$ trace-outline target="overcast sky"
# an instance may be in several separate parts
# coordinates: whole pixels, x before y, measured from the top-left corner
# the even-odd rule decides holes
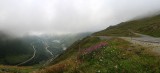
[[[44,33],[48,32],[53,33],[75,33],[79,32],[98,31],[104,29],[111,25],[114,25],[118,23],[132,19],[136,17],[143,16],[150,14],[153,14],[159,11],[160,11],[160,0],[0,0],[0,30],[5,31],[11,32],[16,34],[33,33]]]

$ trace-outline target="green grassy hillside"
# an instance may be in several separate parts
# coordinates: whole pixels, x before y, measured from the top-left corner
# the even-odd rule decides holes
[[[81,40],[79,40],[74,43],[64,52],[60,55],[53,61],[49,65],[38,70],[33,68],[25,69],[20,70],[21,73],[26,73],[35,70],[34,73],[159,73],[160,71],[160,59],[158,54],[154,53],[148,48],[137,45],[134,45],[124,40],[114,37],[108,39],[104,39],[97,37],[100,36],[138,36],[133,33],[134,32],[150,35],[152,36],[159,37],[160,35],[160,14],[159,16],[149,17],[148,18],[131,21],[121,23],[115,26],[111,26],[108,28],[99,32],[97,32],[93,34],[95,36],[89,36]],[[105,46],[101,47],[96,47],[96,50],[91,51],[88,53],[84,53],[81,51],[85,51],[91,47],[93,47],[96,45],[101,43],[102,42],[108,43]],[[15,69],[11,67],[9,70],[12,72],[13,69],[16,73],[18,71],[19,73],[19,68]],[[6,69],[0,68],[0,72],[6,72]]]
[[[143,34],[150,35],[156,37],[160,37],[160,15],[158,15],[156,16],[150,17],[137,20],[130,21],[126,22],[123,22],[119,24],[114,26],[110,26],[110,27],[106,29],[96,33],[93,35],[99,35],[114,36],[135,36],[132,32],[142,33]]]
[[[137,45],[134,45],[124,40],[115,37],[110,39],[102,39],[98,37],[96,37],[90,36],[76,42],[72,45],[62,54],[50,64],[50,66],[41,69],[36,73],[159,73],[160,69],[159,64],[160,64],[160,60],[159,56],[155,53],[151,52],[152,51],[148,48]],[[93,35],[96,36],[138,36],[133,33],[134,32],[135,32],[149,35],[157,37],[159,37],[160,35],[159,30],[160,32],[160,15],[158,16],[150,17],[143,19],[126,22],[121,23],[115,26],[111,26],[108,28],[99,32],[94,33]],[[80,51],[90,47],[92,47],[99,43],[104,42],[108,43],[107,45],[103,47],[99,47],[98,50],[92,51],[91,53],[87,54],[81,54]]]
[[[159,67],[160,62],[160,58],[155,54],[151,52],[150,51],[149,49],[145,48],[146,47],[132,45],[132,44],[121,39],[114,38],[107,40],[102,40],[97,37],[87,37],[80,41],[75,42],[71,47],[60,56],[49,66],[37,71],[37,73],[156,73],[160,72]],[[104,42],[108,43],[106,46],[102,47],[95,51],[92,51],[91,53],[79,56],[79,50],[83,50],[83,49],[91,47],[101,42]]]

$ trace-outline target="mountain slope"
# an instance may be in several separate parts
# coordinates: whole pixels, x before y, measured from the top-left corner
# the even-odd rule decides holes
[[[41,69],[42,70],[35,72],[38,73],[123,73],[121,72],[128,73],[152,73],[159,72],[159,68],[160,59],[157,55],[153,53],[148,49],[144,47],[140,46],[132,45],[132,44],[121,39],[113,38],[107,39],[103,39],[103,40],[98,37],[88,37],[76,42],[69,48],[60,56],[49,66]],[[84,54],[80,53],[82,50],[87,49],[101,43],[102,42],[104,42],[109,43],[102,47],[97,47],[97,50],[92,51],[89,53],[88,54]]]
[[[150,35],[156,37],[160,37],[160,15],[156,15],[158,16],[154,16],[141,19],[137,20],[130,21],[126,22],[123,22],[119,24],[114,26],[110,26],[110,27],[106,29],[96,33],[93,35],[99,35],[114,36],[135,36],[135,35],[131,33],[134,32],[135,32],[143,34]]]
[[[118,38],[120,36],[137,36],[137,35],[133,33],[140,33],[149,35],[157,37],[159,37],[160,35],[159,30],[160,32],[160,15],[152,17],[150,17],[143,19],[125,22],[122,23],[115,26],[112,26],[106,29],[99,32],[94,33],[92,36],[84,37],[86,38],[77,41],[70,46],[61,54],[53,61],[48,65],[44,67],[43,66],[40,70],[34,71],[32,72],[34,73],[159,73],[160,71],[160,60],[159,55],[158,55],[150,50],[150,48],[144,47],[130,43],[122,39]],[[70,40],[72,41],[74,39],[69,36],[65,37],[70,39],[67,40],[63,39],[64,40],[55,40],[52,38],[46,39],[48,37],[43,37],[44,39],[42,40],[33,40],[37,42],[38,47],[43,49],[39,54],[41,54],[44,50],[43,48],[45,48],[43,43],[40,43],[40,41],[47,41],[45,42],[51,45],[52,42],[57,42],[61,41],[66,42]],[[2,68],[2,71],[0,68],[0,72],[4,72]],[[103,46],[96,46],[98,45],[102,45],[104,42]],[[115,36],[116,37],[111,37],[111,36]],[[49,48],[47,49],[51,49],[53,48]],[[71,43],[66,43],[69,44]],[[44,58],[39,58],[42,59]]]
[[[8,34],[1,31],[0,32],[0,64],[5,65],[29,65],[42,64],[49,59],[57,55],[58,55],[64,51],[69,46],[74,42],[77,40],[82,38],[88,35],[90,35],[90,33],[85,33],[75,34],[69,35],[71,34],[61,35],[50,35],[46,34],[39,36],[32,35],[28,35],[23,37],[15,37],[8,35]]]
[[[120,36],[137,36],[134,32],[151,35],[152,36],[159,37],[160,35],[157,30],[160,30],[159,28],[160,24],[160,16],[153,16],[155,17],[151,17],[143,19],[126,22],[124,22],[118,25],[114,26],[112,26],[102,31],[94,33],[93,36],[87,37],[74,43],[62,54],[51,63],[50,66],[44,68],[39,71],[36,72],[39,73],[159,73],[160,71],[159,69],[160,59],[158,55],[150,50],[150,48],[144,47],[138,45],[134,45],[122,39],[118,38]],[[96,44],[100,44],[102,42],[108,43],[105,46],[101,47],[95,47],[98,49],[86,54],[81,53],[81,51],[83,51],[86,49],[90,49],[90,47],[94,47]],[[118,36],[118,37],[98,37],[100,36]]]
[[[31,56],[31,55],[33,51],[33,50],[29,43],[26,42],[22,39],[18,38],[14,38],[10,37],[7,35],[3,33],[0,33],[0,64],[14,65],[20,63],[18,62],[24,61]]]

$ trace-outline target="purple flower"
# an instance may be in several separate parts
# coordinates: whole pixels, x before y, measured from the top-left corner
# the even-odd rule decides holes
[[[88,54],[94,51],[103,47],[107,45],[107,43],[105,42],[101,42],[95,45],[85,49],[80,51],[80,54],[83,55]]]

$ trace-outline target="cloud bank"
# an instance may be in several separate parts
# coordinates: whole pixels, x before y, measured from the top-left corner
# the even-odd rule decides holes
[[[140,16],[144,16],[155,13],[160,12],[160,0],[0,0],[0,30],[10,32],[15,34],[36,33],[34,34],[43,33],[70,33],[87,32],[98,31],[102,29],[104,29],[111,25],[115,25],[115,24],[129,20]]]

